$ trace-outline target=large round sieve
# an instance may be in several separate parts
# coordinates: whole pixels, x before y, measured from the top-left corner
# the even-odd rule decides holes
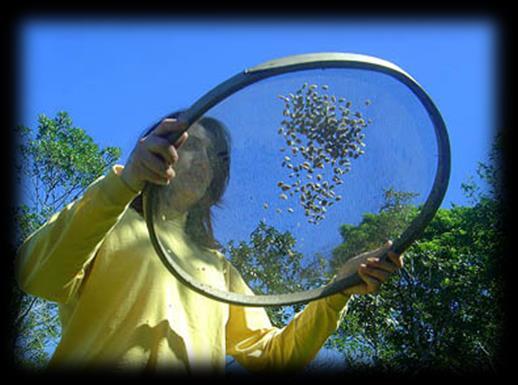
[[[208,92],[181,115],[190,132],[207,130],[210,122],[218,122],[230,132],[232,139],[230,158],[230,181],[224,196],[223,208],[214,208],[214,234],[223,241],[224,248],[215,254],[200,252],[199,258],[188,258],[170,236],[166,215],[162,215],[163,187],[150,184],[144,190],[144,212],[152,244],[166,268],[182,283],[205,296],[229,303],[250,306],[284,305],[305,302],[329,296],[361,282],[357,274],[333,280],[337,268],[356,252],[367,251],[368,247],[381,246],[383,239],[393,239],[393,252],[402,253],[420,236],[440,205],[447,188],[450,170],[450,150],[446,128],[440,113],[424,89],[409,75],[393,63],[371,56],[343,53],[316,53],[277,59],[243,71]],[[228,269],[235,270],[247,288],[229,283]],[[275,284],[268,285],[253,272],[275,275]],[[181,132],[168,140],[174,143]]]

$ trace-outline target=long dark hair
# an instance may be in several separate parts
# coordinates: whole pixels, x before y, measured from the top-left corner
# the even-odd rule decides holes
[[[228,184],[230,176],[230,161],[231,139],[229,131],[221,121],[210,117],[203,117],[198,122],[209,134],[215,149],[214,153],[209,153],[210,164],[213,166],[213,179],[205,194],[189,211],[187,216],[185,232],[198,246],[211,249],[222,249],[222,245],[215,239],[212,224],[213,215],[211,210],[212,206],[222,207],[222,198]],[[129,205],[143,217],[142,195],[138,195]],[[160,123],[164,118],[178,118],[183,111],[178,111],[166,116],[156,123],[151,126],[141,137],[149,135]]]

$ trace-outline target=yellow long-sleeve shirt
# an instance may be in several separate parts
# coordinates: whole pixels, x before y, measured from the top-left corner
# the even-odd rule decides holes
[[[56,367],[162,370],[171,369],[185,374],[199,371],[224,372],[226,354],[233,356],[241,365],[253,371],[303,367],[313,359],[325,341],[337,328],[346,308],[348,297],[339,294],[310,303],[282,329],[273,327],[264,308],[246,307],[230,305],[207,298],[185,287],[170,274],[156,255],[149,239],[145,220],[128,205],[136,195],[120,178],[121,166],[115,166],[109,173],[92,184],[81,198],[65,207],[25,241],[17,256],[16,279],[25,292],[59,303],[62,336],[49,366]],[[172,221],[167,230],[168,242],[180,259],[190,260],[191,274],[203,274],[214,286],[248,294],[252,293],[239,274],[218,251],[206,252],[189,242],[183,230],[186,216]]]

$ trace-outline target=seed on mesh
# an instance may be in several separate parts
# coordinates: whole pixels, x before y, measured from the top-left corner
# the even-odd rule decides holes
[[[280,214],[281,212],[282,214],[282,210],[279,208],[277,208],[276,211],[276,213]]]
[[[288,198],[286,194],[280,194],[279,197],[284,200],[287,200]]]
[[[325,209],[342,198],[332,191],[334,187],[344,183],[340,177],[351,170],[350,159],[355,159],[364,154],[363,130],[373,120],[364,118],[360,112],[351,110],[352,102],[346,98],[318,91],[319,85],[306,83],[294,92],[279,98],[285,103],[283,113],[287,118],[281,120],[281,127],[278,131],[283,137],[292,154],[302,157],[301,163],[293,161],[289,157],[285,157],[282,166],[294,171],[289,174],[289,178],[296,178],[295,182],[290,186],[283,184],[279,186],[285,191],[289,191],[290,197],[297,195],[306,215],[313,223],[317,223],[324,218]],[[315,180],[320,183],[310,183],[300,186],[300,179],[304,174],[311,182],[314,169],[325,169],[326,162],[329,166],[330,176],[324,172],[315,173]],[[329,91],[329,85],[325,84],[320,86],[320,91]],[[364,105],[370,105],[370,100],[366,99]],[[334,184],[329,184],[328,179],[332,180]],[[348,116],[354,116],[353,120]]]
[[[288,208],[287,211],[291,213],[295,212],[294,211],[292,208]]]
[[[264,208],[267,209],[269,208],[269,206],[267,202],[266,201],[263,205]]]

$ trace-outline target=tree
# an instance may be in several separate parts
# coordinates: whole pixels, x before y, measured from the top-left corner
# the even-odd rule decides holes
[[[496,140],[488,164],[480,163],[478,173],[481,181],[490,184],[487,193],[472,179],[463,186],[466,195],[472,199],[472,205],[466,207],[454,205],[450,209],[443,208],[439,210],[420,238],[405,253],[406,267],[384,285],[377,295],[354,296],[349,303],[349,310],[338,331],[326,342],[326,347],[342,353],[346,370],[360,370],[368,367],[380,370],[413,373],[428,369],[455,372],[495,370],[497,366],[497,355],[501,342],[503,312],[500,306],[502,299],[502,282],[498,268],[503,251],[502,198],[498,163],[500,142]],[[293,249],[297,240],[288,232],[282,234],[261,222],[248,243],[242,242],[236,247],[231,241],[229,248],[232,262],[257,293],[263,293],[306,288],[302,283],[299,287],[287,287],[287,282],[305,282],[297,276],[304,275],[300,257]],[[387,239],[394,239],[418,213],[418,208],[409,203],[416,194],[389,189],[385,190],[385,203],[377,214],[365,214],[359,226],[344,224],[339,228],[344,242],[334,250],[331,265],[335,268],[360,252],[380,246]],[[302,305],[296,307],[272,308],[267,309],[276,326],[283,326]],[[312,276],[311,284],[326,284],[317,278],[326,277],[325,261],[320,261],[318,273]]]
[[[304,263],[302,254],[296,250],[296,240],[289,231],[283,233],[261,221],[251,234],[249,243],[242,241],[237,244],[233,241],[228,242],[225,252],[231,262],[256,294],[275,294],[301,291],[316,287],[328,282],[327,265],[325,259],[318,256],[312,261]],[[293,314],[301,310],[303,306],[299,304],[291,306],[274,306],[266,308],[272,322],[276,327],[283,327]]]
[[[501,340],[503,314],[500,306],[502,298],[502,283],[497,267],[503,252],[502,201],[497,193],[500,187],[493,184],[500,180],[496,163],[498,146],[494,145],[490,164],[479,165],[479,176],[490,184],[489,193],[483,194],[481,189],[472,184],[464,192],[470,194],[475,204],[470,207],[454,206],[450,209],[440,209],[420,239],[405,252],[406,267],[399,275],[383,286],[378,294],[352,298],[346,320],[337,333],[328,344],[342,351],[350,369],[362,368],[366,365],[385,370],[406,371],[412,372],[427,369],[461,372],[480,370],[494,370],[497,364],[496,359]],[[346,226],[341,229],[344,240],[355,240],[355,248],[362,249],[361,243],[379,237],[378,233],[394,225],[391,221],[400,216],[403,211],[412,212],[415,208],[388,204],[378,215],[367,215],[358,227]],[[336,249],[336,258],[344,255],[345,245]],[[384,214],[388,211],[393,215],[391,219]]]
[[[105,173],[120,156],[120,149],[113,147],[100,148],[83,129],[73,126],[72,120],[66,112],[60,112],[52,119],[42,114],[38,118],[38,127],[34,130],[28,127],[20,126],[16,130],[19,137],[16,168],[21,201],[15,208],[15,221],[16,225],[15,242],[17,248],[34,231],[47,221],[52,214],[62,209],[65,205],[78,198],[94,180]],[[42,367],[48,360],[47,348],[57,342],[60,332],[56,304],[22,293],[15,284],[13,288],[15,302],[15,326],[18,336],[15,342],[15,359],[24,366]]]

